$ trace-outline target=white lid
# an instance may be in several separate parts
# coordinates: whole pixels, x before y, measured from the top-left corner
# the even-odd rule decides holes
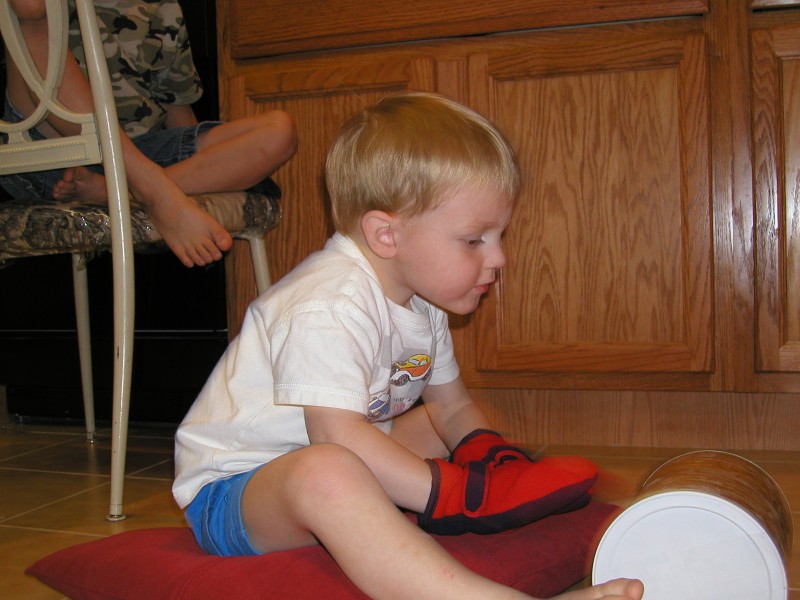
[[[755,518],[734,503],[713,495],[691,491],[677,491],[658,494],[638,501],[621,513],[611,524],[600,541],[595,557],[592,576],[594,584],[620,577],[641,579],[645,586],[644,600],[739,600],[786,600],[788,586],[785,568],[776,544]]]

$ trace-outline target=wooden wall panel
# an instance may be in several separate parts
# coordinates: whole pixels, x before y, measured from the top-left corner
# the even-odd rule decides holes
[[[493,426],[514,440],[528,445],[557,444],[604,446],[782,450],[800,451],[800,394],[675,393],[670,392],[536,390],[506,390],[472,389],[473,395],[486,412]]]

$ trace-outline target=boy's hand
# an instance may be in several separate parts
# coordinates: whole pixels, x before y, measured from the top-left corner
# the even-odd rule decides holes
[[[589,491],[597,477],[598,469],[591,461],[578,457],[552,457],[535,462],[528,460],[510,460],[495,462],[488,456],[486,460],[472,461],[463,466],[436,459],[428,460],[433,476],[432,488],[426,509],[419,519],[419,526],[432,534],[453,535],[469,532],[488,534],[520,527],[552,514],[571,511],[586,505],[591,500]]]
[[[509,444],[501,435],[494,431],[486,429],[476,429],[464,437],[458,444],[451,454],[450,460],[455,464],[463,466],[472,461],[480,461],[488,458],[490,462],[502,462],[506,460],[520,459],[531,460],[528,456],[519,449]]]

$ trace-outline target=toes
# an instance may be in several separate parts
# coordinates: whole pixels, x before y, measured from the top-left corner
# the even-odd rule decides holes
[[[220,253],[216,260],[219,260],[222,256],[221,252],[225,252],[231,249],[233,245],[233,241],[232,237],[228,231],[222,228],[221,233],[215,234],[214,240],[216,247],[220,252]]]

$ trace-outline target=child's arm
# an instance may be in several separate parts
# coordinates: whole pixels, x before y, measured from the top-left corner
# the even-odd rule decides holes
[[[374,474],[395,504],[416,512],[421,512],[425,509],[431,488],[431,470],[424,460],[384,433],[365,420],[364,415],[357,412],[341,409],[322,407],[304,407],[306,426],[311,444],[332,443],[346,447],[362,459]]]
[[[430,467],[421,458],[393,438],[385,434],[366,421],[362,414],[352,411],[330,408],[306,407],[304,411],[309,438],[312,443],[335,443],[346,447],[358,455],[371,469],[395,503],[410,510],[422,512],[430,495],[431,477]],[[474,403],[461,379],[443,385],[427,386],[424,394],[426,411],[435,431],[451,452],[462,438],[474,430],[488,428],[488,421],[478,406]]]
[[[465,436],[478,429],[488,429],[490,425],[482,410],[475,404],[460,376],[453,381],[442,385],[428,385],[423,394],[424,404],[431,422],[438,435],[444,442],[448,449],[452,451]]]

